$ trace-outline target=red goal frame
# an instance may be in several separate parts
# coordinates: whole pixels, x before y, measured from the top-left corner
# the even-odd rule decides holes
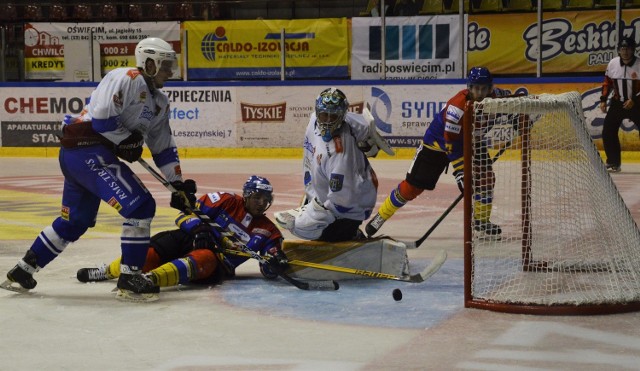
[[[464,267],[464,304],[466,308],[474,308],[509,313],[545,315],[591,315],[608,314],[640,311],[640,302],[637,301],[617,304],[585,304],[575,305],[559,304],[555,305],[525,304],[489,301],[484,299],[474,297],[472,290],[474,262],[473,244],[472,201],[473,196],[471,166],[464,166],[464,173]],[[532,259],[531,246],[531,227],[530,218],[531,198],[528,192],[530,181],[531,150],[527,140],[521,140],[521,146],[522,182],[524,190],[521,197],[522,213],[521,224],[523,236],[522,241],[522,271],[534,271],[542,274],[554,270],[548,262]],[[463,132],[464,164],[472,164],[472,133],[474,116],[474,102],[467,102],[463,118]],[[528,126],[523,120],[520,124],[520,132],[521,138],[529,138]]]

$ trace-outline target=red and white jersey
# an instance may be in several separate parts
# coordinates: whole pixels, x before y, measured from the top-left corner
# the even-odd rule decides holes
[[[170,182],[178,180],[182,180],[176,146],[169,124],[169,113],[170,107],[168,97],[161,90],[150,90],[141,73],[137,68],[119,68],[111,71],[103,78],[91,95],[90,101],[78,117],[64,119],[67,124],[80,121],[91,121],[93,130],[117,145],[126,138],[134,131],[138,131],[143,135],[146,144],[153,155],[155,163]]]
[[[252,250],[264,255],[272,248],[282,249],[282,234],[270,219],[265,214],[255,217],[248,213],[244,206],[244,198],[233,193],[221,192],[207,193],[199,198],[196,206],[214,222],[218,224],[222,229],[230,233]],[[176,224],[185,232],[190,233],[197,227],[201,225],[200,219],[193,215],[181,213],[176,220]],[[229,261],[236,267],[249,258],[243,257],[229,257]],[[222,236],[218,230],[212,227],[212,231],[220,247]]]
[[[640,86],[640,60],[634,56],[629,65],[623,64],[620,57],[615,57],[608,64],[602,88],[602,95],[601,100],[605,100],[613,90],[613,99],[619,100],[623,102],[632,98],[635,102],[639,102]]]
[[[358,148],[357,143],[369,139],[369,125],[362,115],[348,112],[340,130],[329,142],[324,142],[316,124],[316,114],[312,113],[307,127],[303,147],[303,166],[304,182],[306,194],[309,199],[316,198],[338,218],[345,218],[357,220],[366,220],[371,213],[376,201],[377,191],[377,178],[365,154]]]

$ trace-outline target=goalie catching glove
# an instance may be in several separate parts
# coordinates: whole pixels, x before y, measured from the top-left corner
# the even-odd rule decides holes
[[[188,179],[183,182],[181,181],[175,181],[170,184],[178,191],[171,194],[171,198],[170,205],[171,207],[184,212],[188,209],[195,207],[196,199],[195,193],[197,192],[197,186],[194,180]]]
[[[334,222],[336,218],[332,211],[323,206],[316,197],[312,201],[300,208],[283,211],[274,213],[276,221],[281,227],[286,229],[299,238],[310,240],[318,239],[322,234],[323,230],[330,224]]]
[[[364,152],[367,157],[375,157],[381,148],[387,155],[394,156],[395,154],[388,143],[385,138],[378,133],[374,118],[371,113],[369,107],[365,107],[362,112],[363,117],[369,122],[369,137],[366,141],[358,143],[358,147]]]

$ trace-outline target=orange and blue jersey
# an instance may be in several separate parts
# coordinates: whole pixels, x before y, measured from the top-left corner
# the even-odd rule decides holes
[[[444,108],[437,114],[423,136],[423,145],[432,150],[446,153],[455,171],[463,168],[463,145],[462,130],[464,109],[467,101],[471,100],[468,89],[464,89],[458,93],[448,101]]]
[[[463,120],[464,110],[467,102],[471,100],[469,89],[465,89],[458,92],[455,96],[450,99],[442,110],[437,114],[424,134],[422,145],[432,150],[445,153],[450,161],[454,171],[463,170]],[[504,96],[507,92],[496,88],[486,97],[493,98],[500,96]]]

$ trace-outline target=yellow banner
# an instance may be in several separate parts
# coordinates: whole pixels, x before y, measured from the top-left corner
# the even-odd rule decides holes
[[[282,50],[281,37],[284,32],[285,66],[286,76],[290,78],[339,78],[348,77],[348,71],[350,51],[350,40],[348,22],[346,18],[334,19],[294,20],[199,21],[184,22],[183,27],[187,30],[188,40],[188,75],[190,79],[246,79],[275,78],[279,76],[282,63]]]
[[[556,12],[543,14],[542,73],[604,72],[609,61],[616,56],[617,35],[615,29],[615,10]],[[536,13],[523,13],[521,14],[510,14],[508,18],[503,15],[469,15],[469,46],[468,61],[469,66],[480,65],[486,66],[495,74],[535,74],[538,56],[537,39],[538,30]],[[623,30],[625,36],[634,36],[635,26],[640,20],[640,9],[625,9],[622,18],[624,23]]]
[[[25,62],[25,73],[43,72],[54,71],[59,72],[64,71],[64,57],[53,57],[51,58],[32,58]]]

